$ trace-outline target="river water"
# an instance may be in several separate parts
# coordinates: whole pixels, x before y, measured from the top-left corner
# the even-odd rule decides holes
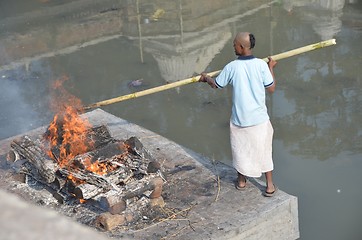
[[[5,0],[0,2],[0,140],[49,123],[54,114],[48,105],[52,97],[51,82],[65,76],[70,79],[64,84],[67,90],[82,100],[85,105],[187,78],[204,71],[208,72],[218,70],[235,57],[232,42],[234,35],[240,31],[251,31],[256,37],[255,56],[264,57],[332,38],[336,38],[336,45],[279,61],[275,71],[278,90],[266,100],[275,131],[273,155],[275,164],[274,179],[279,188],[298,197],[301,239],[362,239],[361,217],[362,189],[359,184],[362,180],[362,106],[362,1],[354,0],[272,1],[202,0],[196,1],[186,0],[172,1],[160,0],[110,1],[81,0],[75,1],[38,0],[27,1]],[[228,126],[231,106],[231,89],[214,90],[202,83],[194,83],[182,87],[102,107],[106,111],[149,129],[214,160],[231,164]]]

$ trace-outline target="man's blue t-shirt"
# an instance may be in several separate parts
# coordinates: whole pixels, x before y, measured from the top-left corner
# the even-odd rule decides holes
[[[266,62],[251,55],[252,56],[241,56],[237,59],[227,64],[215,80],[215,82],[218,88],[222,88],[229,84],[233,86],[233,102],[231,118],[231,122],[236,125],[243,127],[257,125],[270,119],[269,118],[265,102],[265,88],[272,86],[274,84],[272,75]]]

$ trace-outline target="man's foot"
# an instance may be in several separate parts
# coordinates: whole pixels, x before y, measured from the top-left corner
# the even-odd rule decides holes
[[[235,185],[236,189],[241,190],[245,188],[246,186],[246,179],[245,177],[241,177],[239,176],[236,181]]]
[[[274,184],[270,186],[267,186],[266,190],[265,191],[264,193],[263,191],[263,196],[267,197],[271,197],[274,196],[278,189]]]

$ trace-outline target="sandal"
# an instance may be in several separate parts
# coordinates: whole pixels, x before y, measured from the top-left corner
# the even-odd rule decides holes
[[[267,192],[266,189],[263,193],[263,196],[268,197],[273,197],[278,190],[277,186],[274,185],[274,189],[275,187],[274,191],[270,192]]]

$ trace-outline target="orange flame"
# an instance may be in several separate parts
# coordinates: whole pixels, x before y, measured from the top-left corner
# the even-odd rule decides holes
[[[81,117],[77,109],[81,109],[82,105],[80,100],[70,94],[63,88],[63,83],[69,78],[63,77],[54,82],[53,87],[57,91],[53,94],[51,106],[57,112],[54,117],[48,128],[47,138],[49,141],[50,147],[47,153],[52,159],[56,160],[60,167],[65,168],[63,167],[71,168],[71,160],[75,158],[78,155],[86,152],[92,150],[94,143],[88,139],[86,135],[87,131],[91,129],[92,126],[87,119]],[[105,165],[96,161],[92,163],[89,158],[87,161],[83,161],[85,168],[89,171],[102,175],[108,172]],[[74,176],[68,176],[68,178],[74,181]],[[56,149],[57,154],[53,154]]]
[[[62,167],[66,166],[69,162],[71,160],[78,155],[84,153],[92,146],[92,142],[88,142],[85,136],[86,131],[91,128],[91,124],[86,120],[81,118],[78,114],[75,108],[71,106],[65,106],[65,112],[58,113],[55,115],[53,120],[50,124],[48,129],[49,133],[49,137],[51,149],[58,148],[59,150],[59,155],[57,160],[59,165]],[[52,153],[50,149],[48,153],[52,158]]]
[[[96,161],[92,163],[90,159],[86,159],[82,162],[88,171],[95,173],[99,175],[104,175],[108,173],[107,165],[103,163],[100,163],[97,159]]]

